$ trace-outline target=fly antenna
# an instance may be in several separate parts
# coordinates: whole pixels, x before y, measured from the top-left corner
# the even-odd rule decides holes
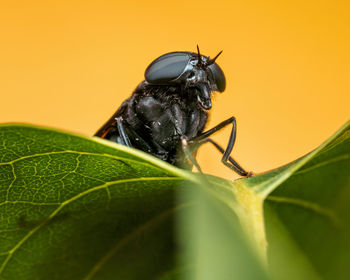
[[[215,61],[223,51],[222,49],[213,59],[209,59],[207,63],[206,62],[206,66],[208,66],[214,63]]]
[[[203,62],[202,61],[200,52],[198,44],[197,45],[198,59],[198,63],[197,64],[199,67],[203,65]]]

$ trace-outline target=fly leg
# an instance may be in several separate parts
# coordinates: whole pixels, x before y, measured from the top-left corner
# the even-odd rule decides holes
[[[243,169],[231,156],[228,156],[228,157],[226,160],[223,156],[222,161],[222,162],[241,176],[249,177],[253,175],[253,173],[252,172],[248,172]],[[216,149],[224,155],[225,151],[220,145],[213,140],[209,138],[204,140],[203,140],[199,143],[197,147],[207,143],[211,143]]]
[[[117,119],[116,117],[118,131],[121,139],[121,144],[125,145],[129,147],[133,147],[139,149],[143,151],[151,154],[161,159],[166,161],[168,157],[168,155],[166,151],[160,147],[158,147],[157,143],[153,141],[152,140],[150,144],[143,138],[131,127],[123,123],[122,118],[118,117]]]
[[[121,142],[121,144],[130,147],[132,147],[129,137],[126,132],[125,128],[123,124],[122,119],[121,117],[118,117],[114,120],[116,120],[116,123],[118,131],[120,136]]]
[[[193,156],[191,151],[189,147],[189,143],[186,137],[184,136],[182,136],[181,139],[181,143],[182,149],[185,155],[190,161],[197,169],[199,172],[203,174],[201,168],[196,160]]]
[[[227,166],[241,176],[250,176],[253,174],[244,170],[230,155],[234,146],[236,138],[236,121],[235,117],[232,117],[222,122],[213,128],[190,140],[189,143],[197,143],[198,147],[203,144],[210,143],[214,145],[223,155],[222,159],[221,161]],[[213,140],[209,138],[211,135],[225,127],[230,124],[232,124],[232,128],[228,144],[225,150]]]

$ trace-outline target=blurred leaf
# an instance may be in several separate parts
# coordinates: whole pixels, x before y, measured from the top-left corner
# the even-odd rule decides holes
[[[254,177],[237,180],[231,184],[231,194],[222,192],[222,188],[213,190],[214,184],[212,179],[205,189],[196,188],[194,193],[190,191],[182,196],[202,197],[197,210],[183,218],[192,229],[192,236],[187,245],[192,254],[187,259],[188,263],[191,258],[199,260],[193,270],[188,273],[188,279],[263,279],[267,277],[261,266],[265,263],[271,279],[350,279],[350,121],[333,136],[313,152],[283,167]],[[259,263],[253,258],[254,254],[260,259]],[[222,206],[234,210],[229,213]]]
[[[183,190],[182,196],[185,201],[190,198],[195,201],[194,207],[186,209],[183,215],[180,216],[179,221],[178,231],[185,248],[187,248],[187,255],[183,256],[183,266],[188,265],[186,276],[179,279],[191,280],[195,279],[202,280],[220,279],[220,280],[243,279],[268,279],[264,264],[265,260],[259,259],[258,255],[259,248],[249,243],[250,239],[246,237],[246,233],[241,226],[239,213],[234,212],[240,208],[236,201],[230,205],[207,189],[197,188],[187,188]],[[232,190],[229,198],[235,199]],[[209,186],[204,181],[202,185]]]
[[[350,222],[349,123],[335,135],[317,149],[304,157],[288,165],[261,175],[231,182],[219,178],[199,176],[172,166],[142,152],[99,139],[89,138],[50,129],[21,125],[4,125],[0,127],[0,250],[0,279],[265,279],[273,277],[279,279],[348,279],[350,274],[347,265],[349,258]]]

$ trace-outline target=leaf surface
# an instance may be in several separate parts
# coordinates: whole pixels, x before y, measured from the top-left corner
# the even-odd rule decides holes
[[[214,279],[269,279],[348,279],[350,275],[347,263],[350,258],[350,141],[349,122],[321,146],[307,155],[285,166],[267,173],[233,182],[210,176],[203,177],[174,167],[142,152],[99,139],[85,137],[51,129],[24,125],[0,125],[0,279]]]
[[[89,279],[93,277],[104,279],[118,277],[124,279],[151,278],[155,275],[160,275],[172,267],[174,260],[174,254],[169,254],[175,246],[173,230],[174,213],[187,205],[176,205],[173,188],[180,186],[186,177],[191,178],[186,173],[170,166],[163,168],[166,164],[133,150],[96,139],[91,139],[48,129],[19,125],[3,125],[0,130],[0,264],[0,274],[3,279]]]
[[[212,194],[213,183],[205,192],[204,203],[199,204],[198,210],[190,217],[193,235],[202,237],[196,246],[187,245],[192,251],[191,259],[195,256],[201,260],[192,272],[188,274],[188,279],[213,279],[213,272],[221,279],[264,279],[268,277],[272,279],[350,279],[350,273],[350,121],[319,147],[305,156],[285,166],[254,177],[237,180],[231,184],[232,195],[222,194],[216,189]],[[233,211],[223,220],[224,212],[218,215],[218,210],[224,204]],[[252,257],[254,252],[268,273],[267,276]],[[203,195],[203,191],[197,188],[193,197]],[[242,233],[237,235],[237,223],[241,226]],[[230,230],[230,235],[226,235],[229,226],[236,228]],[[249,249],[253,249],[252,254],[248,254]],[[249,246],[242,246],[247,241]],[[228,258],[232,262],[227,265]],[[209,214],[216,211],[216,215]]]

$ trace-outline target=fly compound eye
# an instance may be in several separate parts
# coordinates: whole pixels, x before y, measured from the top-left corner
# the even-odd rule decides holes
[[[219,92],[223,92],[225,90],[226,86],[226,81],[225,76],[222,70],[218,65],[218,64],[215,63],[208,66],[208,67],[211,73],[211,75],[210,75],[217,88],[217,89]]]
[[[173,84],[175,80],[179,78],[184,72],[186,67],[189,63],[190,59],[190,53],[186,52],[173,52],[161,56],[152,62],[148,67],[145,72],[145,78],[148,83],[156,85],[164,85]]]

